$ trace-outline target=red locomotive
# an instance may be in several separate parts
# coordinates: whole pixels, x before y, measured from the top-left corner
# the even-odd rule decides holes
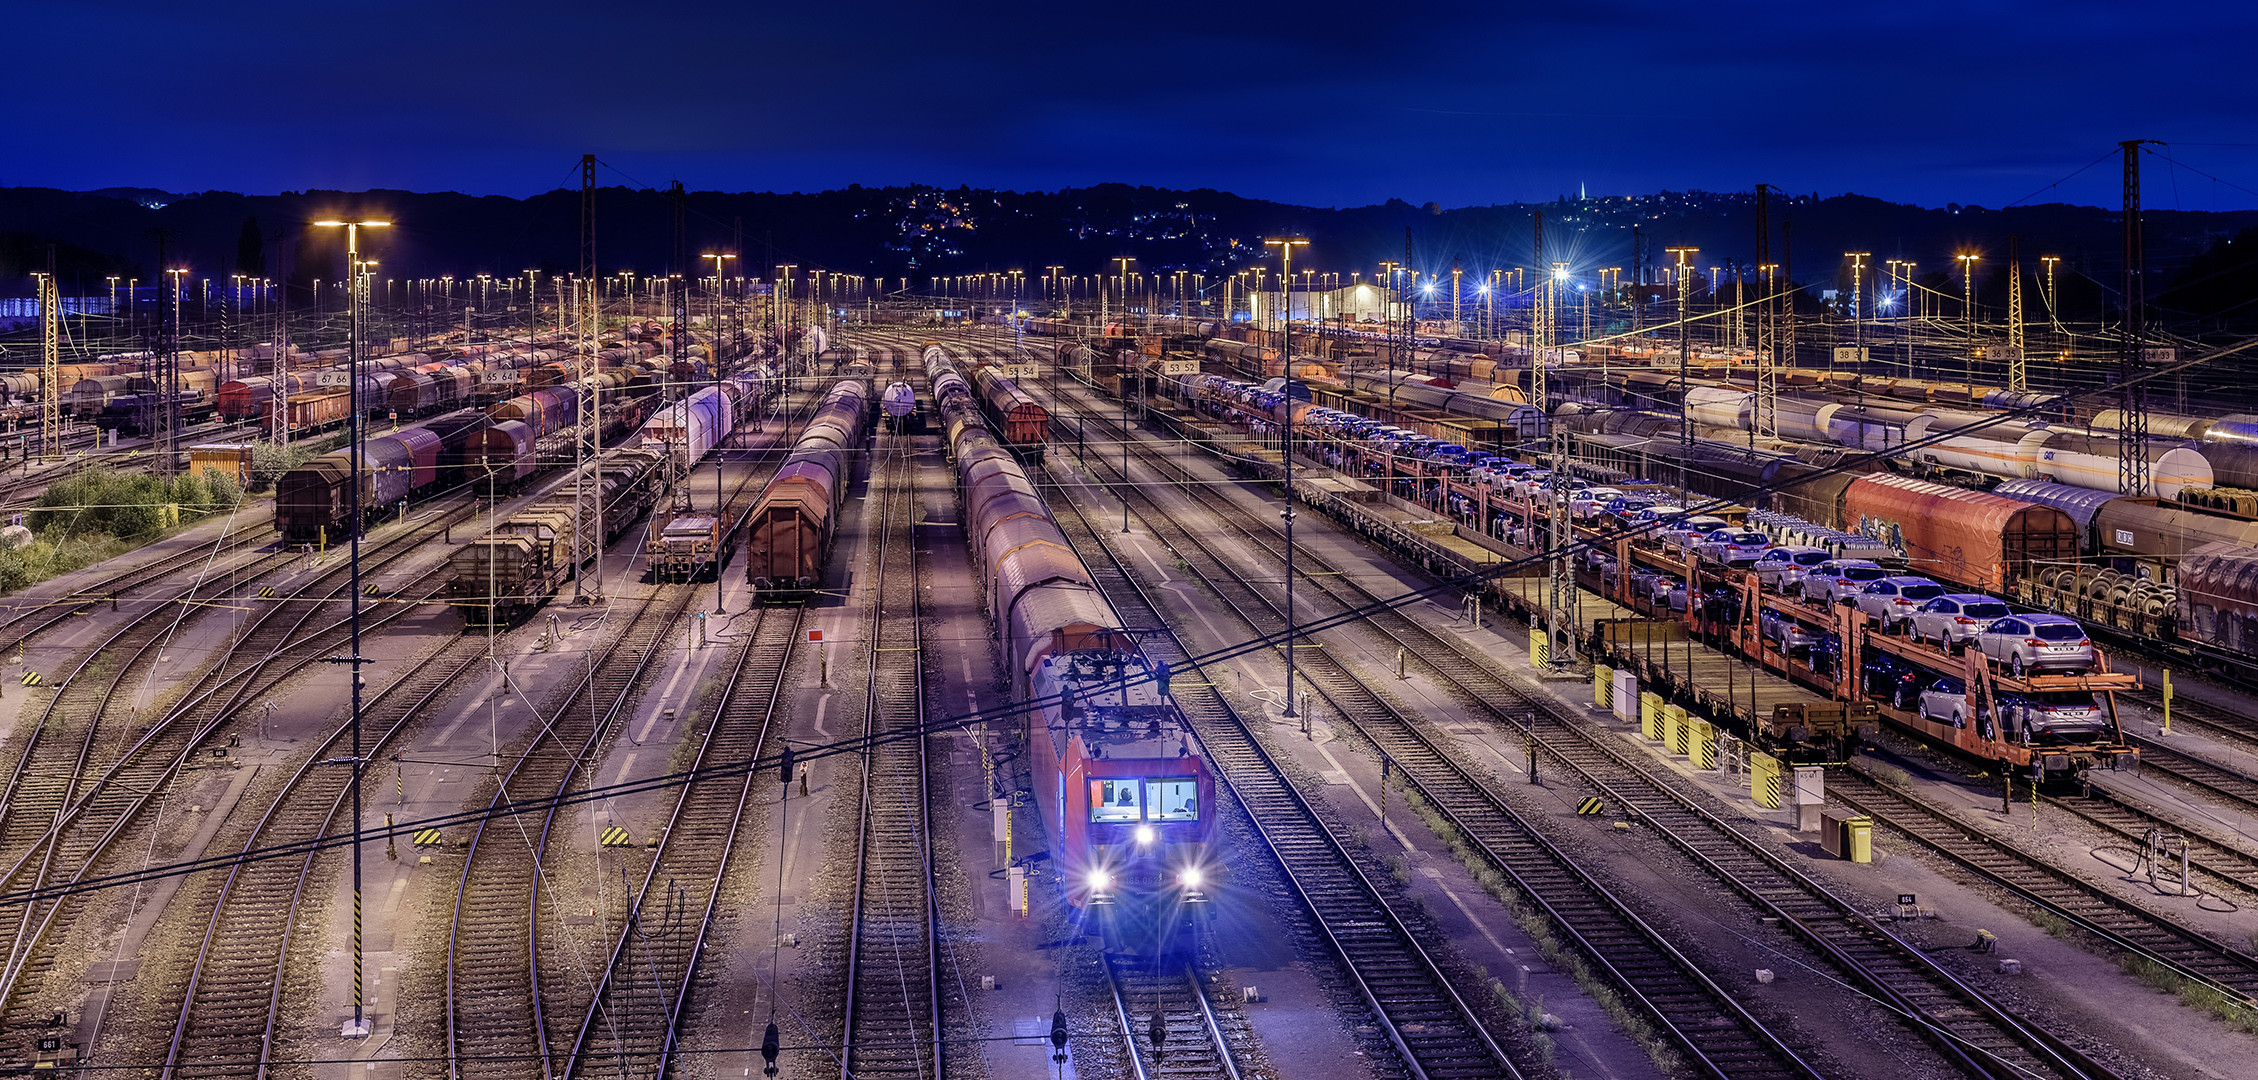
[[[1167,693],[1168,672],[1142,655],[1057,525],[1016,458],[986,423],[970,387],[940,349],[925,355],[936,409],[959,473],[968,538],[982,567],[1015,698],[1024,702],[1035,798],[1043,818],[1053,864],[1069,903],[1115,941],[1141,950],[1182,946],[1193,940],[1178,933],[1200,915],[1219,868],[1214,857],[1216,783],[1200,745]]]

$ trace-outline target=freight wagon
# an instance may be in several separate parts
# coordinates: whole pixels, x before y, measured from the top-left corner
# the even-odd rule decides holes
[[[861,445],[869,418],[867,380],[858,377],[841,381],[830,391],[783,466],[764,488],[746,523],[746,577],[757,591],[768,597],[803,596],[820,584],[840,509],[852,479],[852,452]]]
[[[945,355],[927,353],[927,371],[958,474],[966,531],[980,566],[1013,696],[1033,703],[1025,717],[1041,817],[1064,897],[1112,943],[1142,952],[1179,949],[1199,938],[1185,931],[1211,911],[1208,898],[1227,873],[1227,862],[1214,847],[1218,784],[1198,741],[1164,688],[1169,673],[1143,656],[1043,503],[1020,463],[986,422],[972,392]]]
[[[362,452],[356,456],[350,449],[333,451],[285,474],[276,485],[275,527],[291,542],[339,540],[385,513],[405,508],[411,498],[435,486],[440,480],[441,437],[425,428],[407,428],[395,434],[365,440]],[[354,501],[354,474],[358,473],[358,505]]]
[[[972,384],[993,426],[1007,444],[1033,462],[1041,462],[1048,434],[1048,411],[1024,391],[996,365],[980,365],[971,369]]]
[[[449,601],[463,612],[467,629],[513,624],[540,607],[580,570],[573,560],[576,500],[584,496],[569,478],[540,503],[499,523],[492,534],[455,549],[450,555]],[[606,544],[622,534],[648,511],[655,495],[662,454],[642,447],[610,452],[589,475],[603,506]]]

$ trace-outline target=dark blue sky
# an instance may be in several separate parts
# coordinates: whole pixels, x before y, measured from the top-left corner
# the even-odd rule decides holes
[[[1997,3],[1978,0],[1711,4],[1609,0],[1555,4],[999,3],[430,3],[69,3],[20,6],[12,15],[9,127],[0,185],[244,191],[384,187],[519,195],[577,183],[577,154],[592,149],[608,165],[601,182],[733,190],[801,190],[911,182],[1031,189],[1112,181],[1199,188],[1332,207],[1396,198],[1454,206],[1664,189],[1743,190],[1762,180],[1794,192],[1858,192],[1921,205],[2012,203],[2056,183],[2129,137],[2171,141],[2147,171],[2147,205],[2195,210],[2258,207],[2258,81],[2250,77],[2258,4]],[[2117,174],[2106,161],[2030,201],[2117,202]]]

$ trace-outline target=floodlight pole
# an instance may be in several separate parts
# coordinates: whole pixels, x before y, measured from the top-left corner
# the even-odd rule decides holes
[[[1284,375],[1282,411],[1282,456],[1285,490],[1283,517],[1285,528],[1286,637],[1284,642],[1286,675],[1284,718],[1297,717],[1294,687],[1296,668],[1295,660],[1294,553],[1293,528],[1295,516],[1293,505],[1292,473],[1294,398],[1292,393],[1294,367],[1290,346],[1290,261],[1292,248],[1309,243],[1306,239],[1265,239],[1266,246],[1278,246],[1281,251],[1281,351]]]
[[[357,244],[358,227],[388,227],[389,221],[316,221],[315,226],[347,228],[349,307],[348,366],[349,403],[348,442],[350,463],[348,485],[349,529],[349,654],[343,661],[349,669],[350,687],[351,786],[352,792],[353,1018],[342,1034],[354,1038],[366,1037],[371,1029],[365,1014],[365,959],[362,930],[363,862],[363,819],[362,779],[364,760],[361,725],[363,706],[361,667],[367,662],[361,653],[361,602],[360,561],[361,535],[365,520],[362,504],[362,475],[365,464],[361,398],[362,359],[361,326],[361,270]]]

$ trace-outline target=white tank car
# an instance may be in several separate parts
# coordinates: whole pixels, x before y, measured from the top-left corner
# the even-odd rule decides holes
[[[888,419],[898,425],[915,411],[917,404],[915,392],[907,382],[897,381],[887,386],[882,399],[883,409]]]
[[[1725,387],[1697,387],[1689,388],[1685,396],[1685,409],[1695,424],[1721,428],[1747,430],[1754,397],[1752,393]]]
[[[1992,424],[1908,453],[1918,463],[2009,478],[2027,478],[2099,490],[2119,490],[2120,448],[2117,437],[2009,421]],[[2184,487],[2213,485],[2215,477],[2209,461],[2196,448],[2150,443],[2147,476],[2150,494],[2172,500]],[[1906,434],[1910,441],[1982,420],[1981,415],[1932,410],[1907,425]]]

